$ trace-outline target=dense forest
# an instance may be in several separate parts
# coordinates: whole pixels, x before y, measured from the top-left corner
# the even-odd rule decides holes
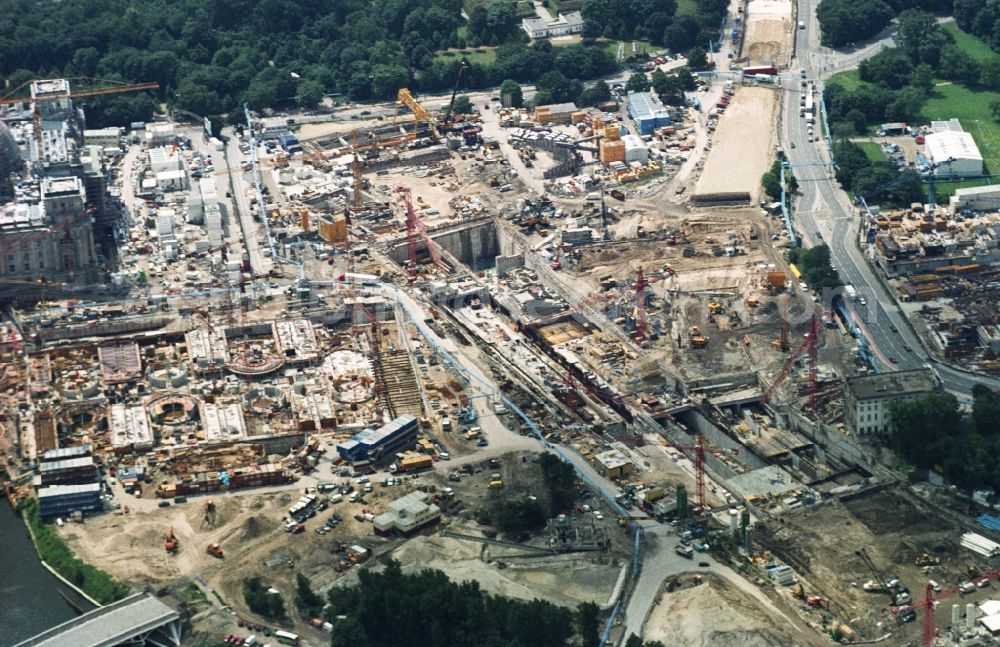
[[[416,574],[403,574],[397,562],[390,562],[382,571],[364,569],[359,572],[359,583],[355,587],[331,587],[326,616],[334,625],[332,646],[409,647],[553,647],[565,644],[574,634],[574,612],[540,600],[525,602],[486,593],[474,582],[454,583],[439,571],[426,570]]]
[[[933,469],[958,486],[969,489],[990,488],[1000,491],[1000,395],[983,385],[973,387],[973,401],[971,413],[966,416],[960,410],[958,400],[949,393],[936,394],[917,400],[894,403],[890,408],[891,445],[894,451],[918,467]]]
[[[940,14],[946,14],[952,12],[952,0],[822,0],[817,9],[817,17],[821,26],[823,44],[830,47],[839,47],[871,38],[883,31],[897,15],[908,10],[917,10]]]
[[[404,85],[422,93],[449,90],[455,83],[463,56],[442,56],[442,51],[465,52],[467,67],[461,83],[464,89],[493,87],[508,79],[523,83],[539,81],[545,74],[557,73],[563,77],[549,78],[550,95],[574,100],[588,89],[581,81],[608,74],[620,66],[599,36],[645,39],[681,52],[716,36],[718,21],[727,4],[724,0],[698,0],[696,15],[676,16],[676,0],[585,0],[582,11],[587,20],[583,44],[555,47],[545,40],[528,46],[513,1],[478,2],[463,19],[461,0],[189,0],[174,3],[161,0],[84,0],[62,3],[4,0],[0,18],[0,76],[13,88],[32,78],[63,76],[160,83],[158,96],[128,94],[91,100],[92,126],[147,118],[161,100],[201,115],[225,114],[247,102],[254,109],[291,106],[313,108],[327,95],[342,95],[357,101],[390,99]],[[604,89],[582,96],[590,104]],[[473,53],[468,47],[496,47]]]

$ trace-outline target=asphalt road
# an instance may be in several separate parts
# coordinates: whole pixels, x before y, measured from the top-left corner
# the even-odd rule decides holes
[[[1000,389],[1000,380],[959,370],[936,359],[925,350],[922,341],[909,325],[894,299],[879,280],[858,241],[861,220],[858,209],[836,183],[830,165],[829,146],[818,123],[812,142],[807,132],[807,123],[799,114],[800,81],[788,79],[783,82],[785,94],[780,127],[780,139],[801,189],[795,202],[794,221],[806,244],[827,243],[830,247],[832,261],[846,284],[854,285],[868,304],[850,303],[860,327],[883,371],[914,369],[930,364],[937,372],[945,388],[961,397],[968,394],[974,384],[981,383]],[[855,51],[839,53],[819,45],[819,29],[812,0],[801,0],[800,19],[806,23],[806,28],[796,30],[798,59],[794,67],[805,69],[809,79],[820,79],[834,72],[854,66],[863,58],[874,54],[888,42],[888,36]],[[828,309],[831,295],[825,295],[824,304]],[[817,80],[818,91],[822,90],[822,80]]]

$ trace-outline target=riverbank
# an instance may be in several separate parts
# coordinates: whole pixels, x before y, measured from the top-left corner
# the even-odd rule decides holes
[[[77,616],[74,608],[90,611],[95,605],[42,565],[26,524],[15,511],[0,500],[0,544],[3,548],[3,566],[0,570],[0,647],[9,647]]]
[[[96,605],[105,605],[124,598],[129,592],[129,587],[115,580],[108,574],[78,559],[66,544],[49,525],[44,524],[39,517],[36,501],[31,501],[22,508],[22,514],[30,536],[43,566],[52,571],[64,582]]]

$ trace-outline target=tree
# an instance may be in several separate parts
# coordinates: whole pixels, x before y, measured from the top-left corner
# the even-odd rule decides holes
[[[658,97],[664,104],[677,106],[685,104],[684,86],[682,81],[678,75],[668,75],[658,68],[652,75],[652,86]]]
[[[243,589],[244,599],[249,608],[255,613],[273,619],[284,619],[286,615],[284,603],[280,595],[268,592],[268,588],[263,583],[260,577],[254,576],[243,581]]]
[[[597,21],[592,19],[585,19],[583,24],[582,35],[583,39],[593,39],[599,37],[602,32],[601,24]]]
[[[299,84],[296,96],[296,102],[301,108],[308,109],[314,108],[320,104],[323,100],[324,92],[322,85],[316,81],[312,80],[302,80]]]
[[[564,462],[551,453],[544,453],[538,457],[538,462],[542,470],[543,478],[549,490],[551,505],[550,515],[555,516],[572,508],[577,496],[576,486],[577,482],[576,473],[568,463]]]
[[[500,86],[500,95],[506,105],[519,108],[523,106],[523,95],[521,87],[517,82],[511,79],[505,79]]]
[[[498,528],[506,532],[518,532],[537,529],[544,527],[547,517],[546,513],[539,502],[528,499],[517,501],[506,501],[499,504],[493,512],[493,519]]]
[[[821,43],[829,47],[839,47],[853,41],[865,40],[881,32],[889,23],[894,15],[893,9],[881,0],[822,0],[817,8],[817,17],[820,23],[822,34]]]
[[[693,16],[683,15],[678,17],[666,28],[662,37],[664,45],[674,52],[685,52],[698,43],[698,36],[700,28],[698,22]]]
[[[576,100],[576,104],[581,107],[592,107],[611,100],[611,93],[610,88],[605,81],[601,80],[583,90]]]
[[[912,460],[918,464],[927,465],[934,461],[933,448],[936,441],[957,436],[960,430],[961,418],[956,397],[949,393],[930,395],[920,399],[909,401],[900,401],[890,404],[889,412],[891,440],[895,452]]]
[[[1000,394],[994,392],[984,385],[978,384],[973,387],[973,397],[972,420],[975,432],[985,437],[994,438],[1000,433]]]
[[[928,12],[915,9],[909,9],[899,14],[897,21],[897,27],[894,39],[898,46],[915,65],[922,63],[935,67],[939,64],[941,50],[947,41],[947,37],[940,27],[935,16]]]
[[[705,68],[708,62],[707,53],[703,48],[696,46],[689,51],[687,55],[688,66],[692,69],[697,70]]]
[[[1000,122],[1000,99],[994,99],[990,104],[990,111],[992,116],[996,121]]]
[[[775,160],[771,167],[763,176],[761,182],[765,192],[773,201],[781,198],[781,183],[780,179],[781,169],[781,161]]]
[[[398,562],[390,561],[380,572],[366,569],[358,573],[358,583],[350,587],[332,587],[329,593],[329,607],[325,613],[328,620],[346,616],[334,624],[335,646],[360,645],[391,645],[395,647],[497,647],[509,645],[521,647],[548,647],[565,644],[572,635],[574,614],[568,609],[539,600],[527,602],[485,593],[475,581],[452,582],[441,571],[429,570],[404,575]],[[337,638],[342,633],[349,633],[350,640]]]
[[[473,112],[473,109],[471,101],[467,95],[460,95],[455,97],[455,101],[453,107],[453,112],[456,114],[469,114]]]
[[[295,602],[296,606],[303,617],[308,619],[318,617],[321,615],[324,603],[322,598],[313,591],[310,580],[299,572],[296,577],[296,595]]]
[[[577,606],[577,632],[580,636],[584,645],[597,645],[600,641],[600,609],[598,605],[592,602],[585,602]]]
[[[650,89],[650,81],[645,73],[637,72],[630,76],[626,83],[626,90],[629,92],[644,92]]]

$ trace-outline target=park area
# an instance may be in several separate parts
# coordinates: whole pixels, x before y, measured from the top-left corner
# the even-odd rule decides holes
[[[920,110],[920,123],[910,125],[923,125],[939,120],[959,119],[964,129],[972,135],[983,157],[987,175],[1000,169],[1000,125],[993,116],[990,106],[992,102],[1000,100],[1000,93],[986,90],[972,90],[956,83],[940,79],[936,79],[927,99]],[[960,31],[953,21],[942,23],[942,30],[950,34],[961,49],[979,63],[995,62],[997,55],[986,43],[973,36]],[[863,86],[857,70],[849,70],[832,76],[828,83],[840,85],[847,90],[854,91]],[[975,186],[983,183],[978,179],[961,185]],[[866,153],[874,161],[875,149],[866,149]],[[947,195],[947,187],[941,185]],[[868,124],[873,128],[878,124]]]

